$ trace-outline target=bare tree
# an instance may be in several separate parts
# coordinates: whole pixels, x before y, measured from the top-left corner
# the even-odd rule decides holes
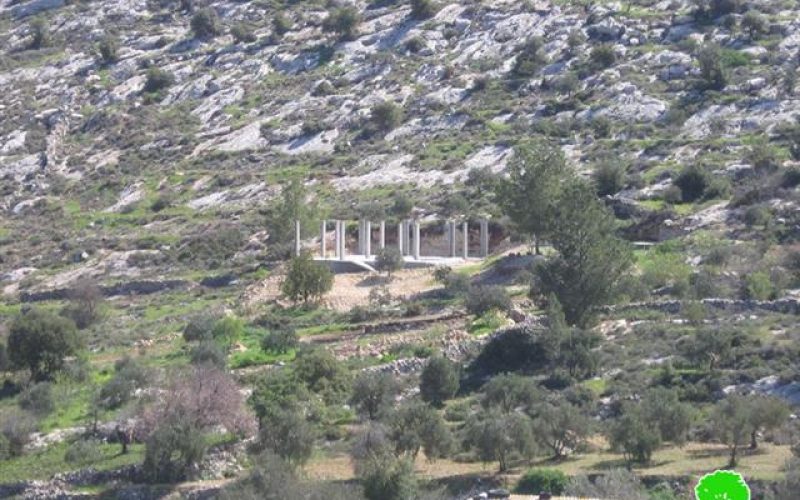
[[[87,327],[96,321],[101,317],[101,311],[104,298],[102,291],[94,279],[87,277],[82,277],[76,281],[74,285],[70,288],[67,294],[70,304],[65,310],[66,315],[70,317],[75,322],[77,327],[82,329]]]
[[[210,365],[201,365],[173,373],[168,379],[164,388],[157,393],[151,401],[142,408],[136,431],[137,437],[141,439],[150,435],[161,423],[170,421],[179,417],[194,428],[205,431],[209,431],[221,426],[229,432],[242,435],[249,435],[255,433],[257,427],[255,418],[245,404],[245,399],[239,388],[229,374]]]

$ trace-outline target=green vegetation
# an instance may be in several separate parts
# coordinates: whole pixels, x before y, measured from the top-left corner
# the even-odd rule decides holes
[[[337,33],[342,40],[352,40],[355,38],[359,25],[361,21],[361,17],[357,9],[353,7],[338,7],[330,11],[323,24],[323,28],[327,31]]]
[[[34,309],[17,317],[11,325],[8,338],[8,356],[14,368],[21,369],[25,368],[29,370],[33,379],[37,381],[52,379],[65,365],[65,358],[77,354],[82,346],[81,339],[72,321],[43,310]]]
[[[190,25],[195,37],[201,39],[207,39],[215,37],[221,33],[220,22],[216,12],[211,8],[204,8],[195,12],[192,17]]]
[[[282,294],[294,302],[301,301],[305,304],[318,300],[333,287],[333,274],[325,265],[314,261],[308,253],[301,253],[301,255],[293,258],[281,289]]]
[[[515,489],[515,493],[526,494],[530,494],[549,493],[555,495],[559,495],[563,493],[566,486],[568,478],[564,473],[558,470],[550,469],[533,469],[528,471],[520,478]]]

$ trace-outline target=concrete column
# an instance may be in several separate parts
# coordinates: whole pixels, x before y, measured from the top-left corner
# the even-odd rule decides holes
[[[397,232],[398,230],[398,248],[402,256],[403,254],[404,256],[404,222],[402,221],[398,223]]]
[[[480,221],[480,256],[483,258],[487,258],[489,251],[489,243],[488,224],[488,220],[484,219]]]
[[[340,239],[339,237],[340,250],[339,257],[340,255],[340,260],[344,260],[346,256],[346,233],[347,221],[341,221],[340,226]]]
[[[386,226],[385,221],[381,221],[380,223],[379,230],[379,249],[382,250],[384,249],[386,245],[385,246]]]
[[[334,220],[335,229],[334,240],[335,238],[334,247],[334,253],[337,260],[340,256],[340,234],[341,220]]]
[[[462,256],[464,259],[468,259],[469,249],[469,245],[468,222],[464,221],[462,224]]]
[[[420,258],[420,223],[417,221],[413,221],[413,253],[414,259],[419,260]]]
[[[367,258],[369,258],[371,254],[371,231],[372,233],[371,221],[367,220],[364,223],[365,234],[364,243],[364,253]]]
[[[410,222],[407,219],[404,223],[404,244],[403,255],[411,255],[411,248],[413,235],[412,235]]]
[[[452,220],[448,222],[449,236],[449,241],[450,257],[454,258],[457,254],[456,245],[456,221]]]
[[[320,228],[320,248],[321,258],[325,259],[326,255],[326,221],[322,220]]]
[[[300,222],[299,220],[295,220],[295,250],[294,252],[295,256],[299,256],[301,251],[301,245],[300,226]]]
[[[359,219],[358,223],[357,232],[357,245],[356,254],[361,256],[364,252],[363,235],[363,226],[364,228],[363,220]]]

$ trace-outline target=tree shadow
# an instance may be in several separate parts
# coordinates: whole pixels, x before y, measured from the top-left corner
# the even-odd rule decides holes
[[[431,480],[430,485],[433,489],[443,488],[447,491],[448,497],[455,498],[478,493],[503,486],[501,479],[489,473],[474,472],[476,473],[459,474],[451,476],[443,477]]]
[[[612,459],[604,460],[598,462],[593,465],[593,468],[600,470],[611,470],[624,468],[625,469],[629,468],[630,464],[625,460],[621,458],[616,459]]]
[[[726,448],[706,448],[702,449],[687,450],[687,455],[693,459],[713,458],[722,457],[726,457],[730,455],[730,451]]]
[[[370,287],[374,286],[387,285],[393,281],[387,276],[379,275],[375,274],[371,274],[358,282],[356,286],[361,287]]]

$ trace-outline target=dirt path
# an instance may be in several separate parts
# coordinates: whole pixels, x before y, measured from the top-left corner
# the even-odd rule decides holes
[[[390,282],[383,276],[365,273],[339,274],[335,276],[333,288],[323,299],[323,305],[328,308],[340,312],[346,312],[357,306],[364,306],[368,304],[370,291],[374,288],[380,286],[385,286],[393,297],[402,299],[407,298],[419,293],[434,289],[440,286],[433,281],[432,269],[409,269],[396,272]],[[282,270],[277,270],[274,274],[263,281],[253,285],[244,292],[243,303],[246,308],[280,299],[280,287],[283,277]]]

